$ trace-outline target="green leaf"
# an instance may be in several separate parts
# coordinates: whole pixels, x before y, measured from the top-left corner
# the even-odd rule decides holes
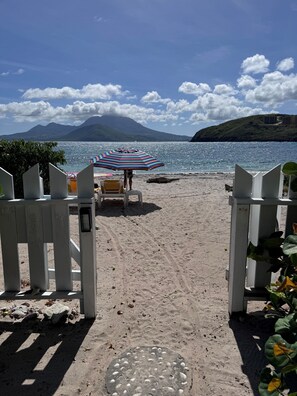
[[[295,177],[291,179],[290,184],[290,188],[293,192],[297,192],[297,178]]]
[[[268,339],[265,345],[265,354],[269,362],[276,367],[283,367],[290,363],[297,354],[297,342],[290,344],[286,341],[283,338],[280,334],[275,334]]]
[[[247,249],[247,257],[257,261],[266,261],[268,257],[263,255],[264,251],[262,247],[253,245],[252,242],[250,242]]]
[[[297,163],[295,162],[288,162],[283,165],[282,172],[286,175],[297,175]]]
[[[283,318],[278,319],[276,323],[275,324],[275,332],[279,334],[289,333],[287,332],[295,333],[297,330],[297,313],[292,313]]]
[[[262,244],[264,248],[268,248],[267,249],[280,247],[284,240],[283,238],[278,238],[278,237],[276,238],[268,238],[262,241]]]
[[[287,255],[297,254],[297,235],[289,235],[285,240],[283,244],[283,253]]]
[[[297,368],[297,363],[289,365],[288,365],[284,367],[281,371],[282,374],[287,374],[291,372],[296,372]]]
[[[277,396],[281,395],[281,391],[283,388],[282,378],[281,375],[271,371],[269,368],[264,368],[261,373],[259,386],[258,388],[260,396]]]

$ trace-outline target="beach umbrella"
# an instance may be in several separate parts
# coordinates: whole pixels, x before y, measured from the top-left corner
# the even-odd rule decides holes
[[[102,154],[91,159],[91,163],[93,163],[95,167],[99,167],[104,168],[115,170],[149,170],[154,169],[158,167],[164,166],[164,164],[145,152],[136,149],[132,149],[118,148],[118,149],[105,152]]]

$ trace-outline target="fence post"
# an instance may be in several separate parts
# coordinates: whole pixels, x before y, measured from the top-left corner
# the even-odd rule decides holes
[[[229,278],[229,313],[232,314],[238,312],[242,312],[246,310],[246,303],[244,298],[246,271],[246,255],[248,240],[249,216],[249,205],[244,205],[236,203],[236,198],[250,198],[252,193],[252,176],[238,165],[235,166],[235,176],[233,188],[233,195],[231,198],[232,212],[231,216],[230,247]]]
[[[249,233],[248,235],[249,241],[256,245],[258,244],[259,234],[259,227],[260,209],[260,205],[251,205],[250,210],[250,218]],[[256,266],[256,262],[248,257],[247,260],[247,272],[246,287],[253,287],[254,285]],[[262,179],[263,173],[259,172],[253,177],[252,196],[253,198],[257,198],[261,197]]]
[[[84,299],[82,308],[86,318],[95,318],[96,316],[97,273],[96,262],[96,246],[95,235],[96,231],[95,220],[94,189],[93,165],[90,165],[77,175],[77,187],[79,202],[78,208],[79,212],[80,241],[81,263],[81,280]]]
[[[262,205],[259,210],[258,225],[258,230],[252,230],[257,238],[258,239],[253,242],[256,246],[259,242],[259,238],[268,237],[278,228],[278,221],[277,217],[278,211],[278,205]],[[279,165],[262,175],[261,193],[260,197],[264,199],[269,198],[280,198],[281,166]],[[269,271],[270,265],[269,263],[261,262],[257,262],[255,266],[253,287],[258,288],[262,288],[271,283],[271,272]]]

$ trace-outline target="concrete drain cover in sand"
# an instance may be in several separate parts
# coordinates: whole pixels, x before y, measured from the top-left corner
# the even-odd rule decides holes
[[[131,348],[112,361],[107,370],[106,379],[107,392],[113,396],[169,396],[173,395],[180,396],[186,396],[191,384],[190,373],[188,368],[182,356],[164,347],[150,346]]]

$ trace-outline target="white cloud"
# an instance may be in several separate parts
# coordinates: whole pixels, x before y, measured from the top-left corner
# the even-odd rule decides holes
[[[227,84],[218,84],[220,85],[216,85],[213,92],[216,94],[221,95],[227,95],[227,96],[236,94],[236,91],[231,85]]]
[[[256,87],[256,80],[252,77],[248,75],[242,75],[241,77],[237,79],[237,87],[240,89],[245,90],[247,89]]]
[[[204,83],[200,83],[198,84],[190,82],[183,82],[179,88],[178,87],[178,91],[186,94],[199,95],[206,93],[204,92],[208,92],[211,90],[208,84]]]
[[[254,73],[252,74],[264,73],[268,72],[270,63],[268,59],[263,55],[256,54],[256,55],[247,58],[242,62],[241,67],[243,71],[244,75],[245,74]]]
[[[240,117],[272,111],[278,111],[278,106],[290,101],[297,100],[297,75],[293,73],[289,74],[283,74],[294,67],[294,58],[285,58],[278,63],[276,72],[268,72],[269,62],[263,55],[257,54],[244,60],[241,65],[243,73],[234,84],[223,82],[212,87],[206,83],[197,83],[185,80],[176,90],[181,94],[176,98],[165,98],[156,90],[147,91],[144,95],[136,96],[134,92],[125,91],[121,85],[113,84],[88,84],[78,89],[66,86],[61,88],[48,87],[44,89],[32,88],[22,92],[21,101],[4,104],[0,104],[0,117],[9,117],[18,122],[30,122],[34,123],[55,122],[75,124],[95,115],[114,114],[130,117],[143,124],[152,123],[160,123],[164,126],[174,123],[177,125],[189,123],[195,124],[201,122],[221,122]],[[54,105],[51,100],[64,99],[61,106]],[[247,73],[261,73],[265,74],[257,79]],[[182,98],[183,94],[195,95],[186,99]],[[15,74],[22,74],[24,69],[19,69]]]
[[[260,109],[256,109],[249,107],[238,106],[234,106],[230,106],[220,107],[212,109],[207,113],[207,116],[208,120],[222,121],[234,119],[244,117],[246,117],[250,115],[262,113],[263,111]]]
[[[44,99],[48,100],[61,99],[94,99],[108,100],[115,96],[122,96],[127,94],[127,91],[123,92],[121,85],[117,85],[109,84],[105,85],[99,84],[89,84],[84,86],[80,89],[75,89],[70,87],[54,88],[47,88],[43,89],[35,88],[31,88],[24,92],[23,98],[28,99]]]
[[[5,77],[9,75],[20,75],[24,73],[25,71],[24,69],[20,68],[18,70],[14,71],[8,71],[0,73],[0,76],[4,76]]]
[[[142,97],[141,100],[142,103],[167,103],[171,100],[169,99],[162,99],[160,95],[155,91],[150,91],[152,92],[147,92],[147,94]]]
[[[282,71],[287,71],[292,69],[293,67],[294,69],[294,60],[291,56],[290,58],[286,58],[280,61],[277,65],[277,70]]]
[[[246,100],[252,103],[262,102],[266,106],[281,104],[286,101],[293,100],[297,99],[297,74],[285,75],[278,71],[274,71],[276,72],[268,73],[263,76],[261,83],[254,89],[248,90],[245,97]]]
[[[212,93],[208,93],[198,98],[194,101],[191,103],[192,110],[199,110],[209,111],[210,109],[214,109],[222,107],[227,107],[232,105],[236,106],[240,106],[241,103],[239,99],[238,99],[234,96],[229,96],[219,95]]]
[[[20,75],[24,73],[25,72],[24,69],[20,68],[15,72],[12,74]]]
[[[175,102],[172,100],[167,103],[167,111],[170,113],[181,113],[185,112],[190,111],[190,104],[187,100],[181,99],[183,100],[177,100],[179,101]]]
[[[149,121],[156,122],[161,122],[178,119],[178,115],[169,113],[165,111],[129,104],[121,104],[117,101],[101,102],[94,102],[88,103],[81,101],[76,101],[71,104],[67,104],[65,107],[59,106],[55,107],[48,102],[42,101],[37,102],[25,101],[23,102],[14,102],[7,104],[0,104],[0,116],[4,117],[10,115],[18,122],[22,122],[26,121],[31,122],[38,122],[45,121],[49,122],[53,121],[58,122],[69,122],[74,123],[79,121],[83,121],[88,118],[95,115],[112,114],[130,117],[139,122],[144,123]]]

